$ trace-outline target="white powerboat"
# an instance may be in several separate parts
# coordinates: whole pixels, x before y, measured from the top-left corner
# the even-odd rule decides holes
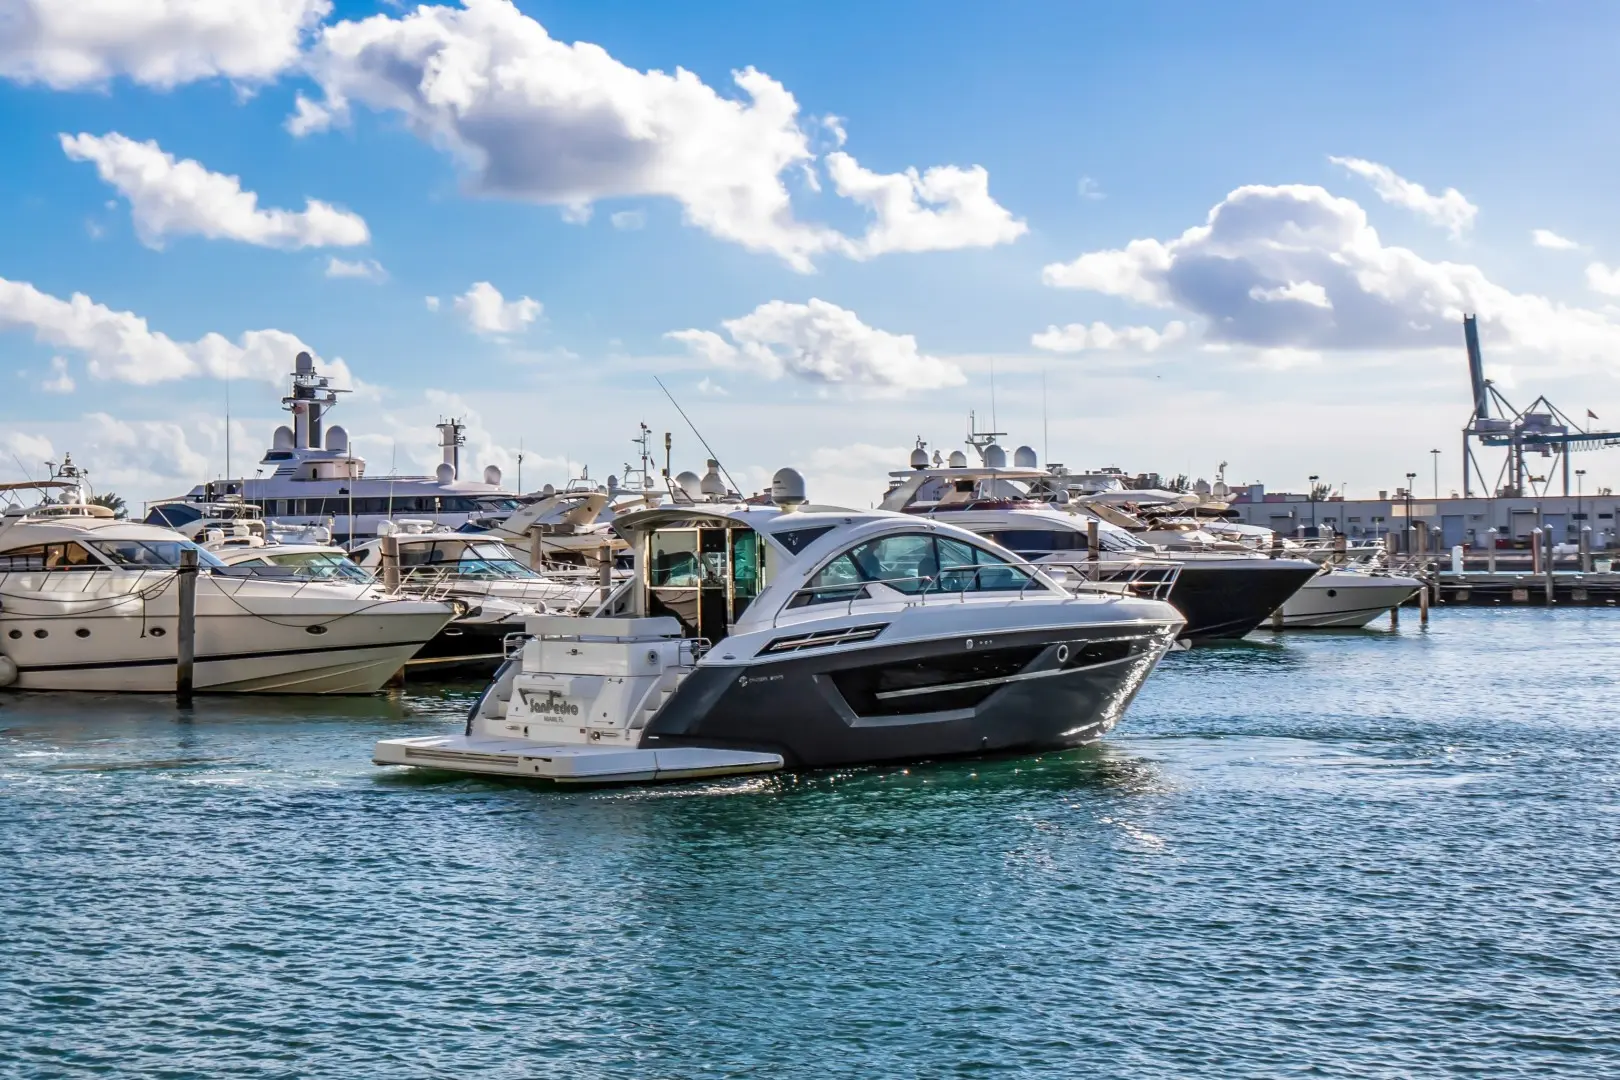
[[[164,527],[118,520],[108,509],[76,501],[27,510],[14,506],[0,520],[0,685],[33,690],[174,691],[177,652],[178,572],[182,551],[196,548],[200,567],[196,583],[194,687],[200,692],[367,693],[377,690],[450,620],[452,608],[442,603],[384,596],[372,581],[341,578],[290,580],[230,569],[211,554]]]
[[[1183,619],[1166,603],[1102,592],[1070,593],[1015,555],[955,526],[894,513],[802,506],[802,481],[784,469],[773,482],[774,507],[725,501],[644,510],[621,516],[615,524],[633,550],[635,573],[598,618],[539,617],[530,622],[531,636],[502,668],[457,733],[380,741],[373,752],[376,763],[569,782],[626,782],[1072,747],[1097,739],[1113,728],[1155,663],[1172,646]]]

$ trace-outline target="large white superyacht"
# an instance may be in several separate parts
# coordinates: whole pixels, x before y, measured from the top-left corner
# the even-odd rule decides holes
[[[207,506],[229,495],[262,508],[264,517],[288,525],[327,526],[339,544],[376,537],[379,523],[401,516],[430,519],[439,525],[453,530],[472,519],[508,515],[520,507],[519,495],[503,487],[500,468],[488,465],[479,480],[462,479],[461,453],[466,439],[461,421],[450,417],[439,424],[442,458],[433,475],[367,475],[365,460],[353,451],[345,428],[325,423],[342,390],[332,386],[329,377],[317,373],[310,353],[298,353],[289,391],[281,403],[292,416],[292,425],[278,427],[254,477],[237,477],[198,485],[185,496],[154,506],[146,519],[151,524],[183,527],[201,518]]]

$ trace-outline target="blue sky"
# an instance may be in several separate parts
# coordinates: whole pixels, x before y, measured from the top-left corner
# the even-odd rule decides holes
[[[0,470],[8,479],[68,450],[103,487],[155,498],[224,472],[224,374],[229,372],[237,472],[249,471],[278,417],[276,376],[300,342],[358,387],[340,414],[375,471],[428,465],[439,415],[469,414],[475,463],[512,466],[521,443],[526,488],[590,463],[594,475],[618,470],[639,421],[673,432],[689,466],[702,454],[651,379],[663,377],[740,480],[756,486],[783,463],[802,468],[815,496],[866,504],[918,435],[948,450],[992,403],[1010,442],[1042,443],[1043,391],[1050,460],[1212,476],[1298,488],[1315,472],[1362,493],[1396,486],[1442,448],[1443,487],[1456,485],[1457,429],[1468,405],[1458,314],[1480,311],[1488,364],[1515,401],[1544,392],[1571,413],[1620,422],[1613,368],[1620,351],[1620,245],[1613,213],[1616,10],[1596,5],[1124,5],[495,3],[422,7],[299,0],[129,1],[110,19],[73,0],[26,0],[0,22],[0,109],[9,151],[0,179],[0,351],[8,379]],[[1587,456],[1590,486],[1620,480],[1605,454]],[[329,276],[337,259],[365,276]],[[752,68],[756,95],[732,78]]]

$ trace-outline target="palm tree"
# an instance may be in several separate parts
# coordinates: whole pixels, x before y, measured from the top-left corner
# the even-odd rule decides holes
[[[127,506],[125,500],[113,491],[92,497],[90,504],[102,506],[113,511],[117,518],[127,518]]]

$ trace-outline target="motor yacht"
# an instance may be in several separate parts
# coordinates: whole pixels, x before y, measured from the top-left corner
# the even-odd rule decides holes
[[[214,555],[164,527],[116,519],[111,511],[76,497],[30,509],[13,505],[0,520],[0,685],[29,690],[174,691],[177,656],[178,570],[183,550],[197,550],[194,687],[200,692],[367,693],[377,690],[451,619],[452,609],[443,603],[385,596],[372,581],[341,578],[290,581],[229,568]]]
[[[1226,552],[1165,550],[1149,544],[1115,522],[1122,514],[1106,506],[1089,506],[1043,489],[1048,472],[1036,467],[1034,450],[1021,446],[1010,467],[1001,447],[991,444],[985,450],[986,464],[970,466],[963,452],[955,450],[943,467],[933,467],[922,445],[913,452],[910,469],[895,472],[880,508],[952,522],[1041,564],[1061,564],[1075,571],[1096,563],[1094,575],[1140,571],[1142,564],[1171,563],[1178,569],[1167,599],[1186,617],[1182,635],[1190,642],[1240,638],[1258,628],[1275,610],[1318,572],[1315,564],[1302,559],[1272,558],[1245,550]],[[1093,528],[1097,534],[1096,558],[1088,549]]]
[[[342,391],[317,371],[309,352],[296,355],[288,394],[282,398],[282,407],[292,415],[292,424],[278,427],[254,477],[234,477],[198,485],[182,498],[163,501],[163,524],[178,528],[196,521],[229,495],[261,508],[264,518],[293,525],[326,527],[340,544],[373,537],[379,524],[402,515],[427,517],[452,530],[471,519],[513,513],[522,505],[518,495],[502,487],[501,469],[492,465],[483,469],[481,481],[463,478],[461,456],[465,441],[464,425],[453,417],[438,424],[442,460],[432,475],[367,475],[367,462],[353,450],[344,428],[325,424]]]
[[[486,534],[447,531],[428,520],[405,519],[383,525],[384,536],[361,544],[351,553],[361,571],[385,580],[388,576],[386,552],[390,543],[397,552],[398,589],[402,594],[454,601],[463,609],[456,619],[412,660],[408,669],[413,672],[428,668],[459,674],[489,673],[505,659],[504,640],[511,634],[524,632],[526,620],[535,615],[577,613],[599,606],[613,586],[611,577],[605,588],[599,570],[567,567],[538,572],[520,560],[510,548]]]
[[[894,513],[804,505],[803,481],[785,469],[773,481],[771,506],[722,501],[639,510],[619,517],[614,526],[632,547],[634,574],[595,618],[536,617],[529,636],[488,686],[459,733],[381,740],[373,750],[376,763],[568,782],[627,782],[1071,747],[1097,739],[1117,724],[1140,685],[1179,633],[1183,618],[1165,602],[1101,592],[1069,592],[1019,557],[951,524]]]

